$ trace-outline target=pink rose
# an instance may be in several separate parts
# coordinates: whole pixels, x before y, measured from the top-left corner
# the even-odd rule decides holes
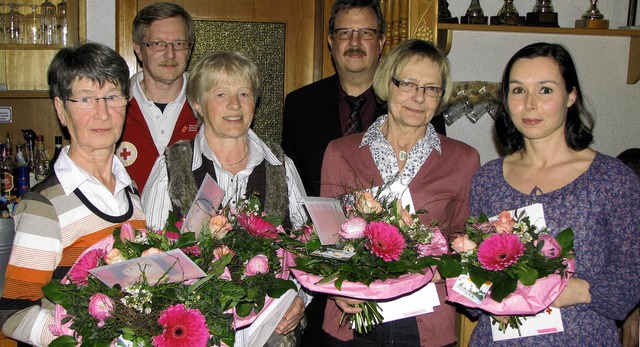
[[[353,239],[362,238],[364,235],[364,231],[366,227],[367,223],[364,219],[360,218],[351,218],[346,221],[341,225],[341,229],[339,232],[340,236],[346,239]]]
[[[135,230],[131,224],[127,222],[121,225],[120,232],[120,240],[123,242],[127,241],[131,241],[131,242],[135,240]]]
[[[233,256],[231,257],[235,256],[235,252],[225,245],[220,245],[222,246],[219,246],[213,250],[214,258],[216,260],[217,260],[221,258],[225,255],[230,253]]]
[[[150,248],[142,252],[141,256],[143,257],[163,253],[163,251],[157,248]]]
[[[356,192],[356,206],[357,210],[364,214],[378,213],[382,211],[382,207],[379,202],[375,200],[375,199],[371,193],[366,191],[362,191],[360,192]]]
[[[452,242],[451,246],[454,251],[460,254],[474,249],[478,246],[477,245],[476,243],[469,239],[469,236],[465,234],[465,235],[458,237]]]
[[[263,273],[267,273],[269,271],[268,256],[261,254],[259,254],[250,259],[246,266],[245,271],[245,276],[253,276],[257,274]]]
[[[105,263],[109,265],[119,263],[127,260],[122,254],[120,250],[115,248],[112,248],[104,257],[104,259]]]
[[[89,305],[88,310],[90,315],[94,318],[99,320],[98,327],[102,327],[104,325],[104,321],[108,318],[111,317],[111,313],[114,307],[114,301],[106,295],[101,293],[96,293],[90,297]]]
[[[511,233],[513,229],[515,222],[508,211],[504,211],[499,214],[498,219],[494,221],[494,226],[499,234],[503,233]]]
[[[413,224],[414,223],[414,219],[411,215],[407,210],[403,208],[402,211],[400,223],[399,223],[401,227],[405,226],[409,226]]]
[[[537,246],[540,241],[544,243],[540,251],[545,257],[550,258],[556,258],[560,256],[562,252],[562,248],[556,239],[550,235],[546,234],[541,234],[538,238],[533,244]]]
[[[226,217],[222,215],[216,215],[211,217],[209,221],[209,231],[211,235],[214,239],[223,239],[230,230],[232,230],[232,225],[228,221]]]

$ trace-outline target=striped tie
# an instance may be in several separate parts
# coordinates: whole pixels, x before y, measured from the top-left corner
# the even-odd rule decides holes
[[[344,134],[345,136],[363,131],[361,118],[360,111],[367,99],[367,96],[357,97],[347,96],[346,100],[350,107],[351,112],[347,121]]]

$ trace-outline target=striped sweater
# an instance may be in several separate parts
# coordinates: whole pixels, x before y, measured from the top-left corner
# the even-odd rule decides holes
[[[43,298],[42,286],[53,280],[61,280],[83,251],[98,241],[111,234],[113,229],[127,221],[137,228],[145,228],[144,217],[138,195],[128,193],[129,207],[128,212],[121,216],[109,216],[98,210],[78,189],[68,196],[64,192],[55,174],[53,172],[45,181],[35,187],[33,191],[25,194],[17,208],[15,218],[16,232],[10,258],[5,277],[5,285],[0,302],[0,317],[4,334],[14,339],[36,345],[46,346],[53,338],[48,326],[53,323],[52,304]]]

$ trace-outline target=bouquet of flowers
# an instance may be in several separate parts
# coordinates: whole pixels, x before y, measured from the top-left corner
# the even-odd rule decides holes
[[[50,346],[67,346],[82,343],[82,346],[110,346],[116,341],[130,341],[135,346],[170,346],[179,343],[196,346],[234,345],[233,315],[229,312],[243,297],[242,288],[222,277],[226,265],[231,262],[231,257],[223,257],[214,262],[213,250],[202,247],[196,242],[194,233],[180,234],[173,215],[165,230],[159,231],[137,230],[127,223],[115,229],[113,235],[99,242],[84,252],[69,272],[63,282],[52,282],[42,288],[47,299],[57,304],[55,316],[55,324],[50,327],[54,335],[60,336]],[[126,260],[152,256],[173,250],[181,250],[206,273],[206,277],[177,282],[170,280],[169,270],[152,280],[147,278],[148,268],[140,269],[141,276],[133,278],[134,284],[124,286],[120,284],[109,286],[89,272],[103,265],[124,264]]]
[[[291,271],[302,285],[313,291],[368,300],[359,306],[363,311],[348,318],[360,334],[370,332],[376,324],[382,323],[383,318],[374,299],[390,299],[413,291],[422,287],[430,281],[433,275],[433,270],[428,263],[428,256],[441,254],[447,251],[447,244],[436,223],[429,226],[422,225],[419,220],[417,214],[411,214],[407,208],[403,208],[399,199],[380,196],[379,190],[375,195],[369,191],[359,191],[341,197],[341,205],[347,218],[341,226],[340,237],[337,243],[328,247],[321,244],[317,234],[312,232],[312,225],[302,230],[294,231],[284,243],[286,249],[295,255],[295,261],[291,263]],[[346,318],[344,314],[340,323]]]
[[[449,301],[456,302],[468,307],[479,308],[496,315],[510,315],[509,324],[500,324],[500,331],[508,326],[517,330],[521,322],[517,315],[532,315],[544,310],[555,300],[567,283],[574,270],[575,265],[573,249],[573,241],[574,237],[572,229],[565,229],[555,237],[551,236],[547,228],[539,228],[532,224],[525,212],[516,210],[513,214],[505,210],[494,220],[490,220],[484,213],[477,217],[469,217],[465,227],[466,233],[453,241],[451,246],[455,253],[441,256],[437,262],[440,274],[447,279],[447,285],[449,289]]]
[[[285,253],[277,241],[285,231],[282,225],[282,218],[265,214],[256,195],[239,200],[235,208],[225,207],[216,214],[210,217],[207,234],[212,236],[201,242],[214,251],[217,257],[229,255],[232,259],[225,269],[223,277],[242,287],[245,295],[234,307],[234,325],[236,329],[249,325],[254,321],[263,309],[290,289],[297,291],[297,287],[294,282],[288,279],[290,272],[286,266]]]
[[[56,323],[52,327],[53,334],[60,336],[51,346],[65,346],[81,340],[84,345],[111,345],[116,339],[130,341],[135,346],[170,346],[177,344],[192,346],[233,345],[236,329],[250,324],[268,303],[268,299],[277,298],[290,289],[298,290],[282,266],[284,262],[283,252],[274,242],[280,229],[278,220],[262,213],[257,198],[253,197],[241,202],[236,209],[226,208],[210,218],[198,235],[197,241],[194,232],[179,233],[181,222],[171,213],[164,231],[137,230],[127,223],[115,229],[112,236],[96,244],[83,254],[69,272],[64,283],[52,282],[43,288],[46,297],[60,306],[56,310]],[[174,250],[181,250],[206,276],[177,282],[174,270],[185,271],[184,264],[178,264],[158,275],[151,276],[152,269],[144,267],[135,272],[134,283],[107,285],[88,271],[103,265],[110,265],[160,254],[168,254]]]

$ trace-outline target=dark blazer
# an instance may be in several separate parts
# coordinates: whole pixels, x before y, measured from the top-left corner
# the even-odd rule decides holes
[[[310,196],[319,196],[321,168],[325,149],[330,141],[342,136],[342,131],[338,108],[338,97],[339,80],[337,74],[318,81],[291,92],[286,96],[284,108],[283,121],[282,146],[285,152],[294,162],[303,182],[306,192]],[[374,119],[381,115],[386,113],[386,105],[378,104],[374,115]],[[363,124],[365,129],[371,124]]]

